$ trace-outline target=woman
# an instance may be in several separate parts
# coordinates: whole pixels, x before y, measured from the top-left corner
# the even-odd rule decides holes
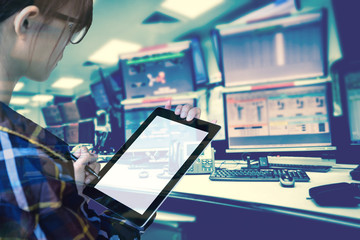
[[[85,184],[92,180],[93,176],[85,172],[84,168],[87,164],[98,173],[100,166],[95,162],[97,156],[89,152],[87,148],[82,148],[74,154],[80,159],[74,163],[70,160],[68,146],[59,139],[45,131],[41,127],[13,111],[8,106],[14,88],[19,78],[24,77],[41,82],[46,80],[51,72],[62,58],[65,47],[70,43],[76,44],[82,40],[90,26],[92,21],[92,0],[0,0],[0,238],[41,239],[106,239],[116,235],[123,239],[135,239],[140,237],[138,231],[104,214],[99,216],[89,209],[82,193]],[[188,120],[200,116],[200,109],[186,105],[177,107],[175,112]],[[165,107],[170,109],[170,103]]]

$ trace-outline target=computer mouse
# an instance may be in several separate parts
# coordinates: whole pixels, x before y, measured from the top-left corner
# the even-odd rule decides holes
[[[150,174],[146,171],[142,171],[139,173],[139,177],[142,178],[147,178],[149,175]]]
[[[280,183],[282,187],[294,187],[295,183],[295,179],[289,175],[287,174],[282,174],[279,179]]]

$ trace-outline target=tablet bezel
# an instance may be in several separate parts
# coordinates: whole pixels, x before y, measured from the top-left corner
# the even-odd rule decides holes
[[[85,187],[83,193],[109,209],[115,213],[120,215],[140,227],[146,224],[146,223],[156,211],[161,204],[165,199],[176,184],[206,147],[215,136],[221,127],[218,125],[195,118],[191,121],[187,121],[174,113],[175,112],[161,108],[156,108],[153,112],[126,142],[107,164],[103,167],[99,173],[100,178],[93,181]],[[184,163],[181,167],[169,181],[156,198],[142,215],[137,212],[100,191],[95,188],[95,186],[117,161],[135,141],[147,127],[157,116],[182,124],[207,132],[207,134],[203,140]]]

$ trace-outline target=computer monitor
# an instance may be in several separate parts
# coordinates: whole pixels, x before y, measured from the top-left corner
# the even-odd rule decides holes
[[[274,82],[321,77],[327,75],[327,23],[325,10],[309,13],[301,14],[261,21],[251,22],[246,24],[236,25],[230,24],[217,27],[220,39],[221,68],[224,81],[224,86],[229,87],[241,85],[245,85],[262,84],[270,82]]]
[[[49,106],[42,108],[42,111],[46,125],[49,126],[61,125],[63,122],[59,109],[57,105],[53,105]]]
[[[331,127],[332,105],[328,83],[303,86],[295,86],[283,88],[276,88],[224,94],[224,100],[226,115],[226,137],[228,141],[228,152],[283,152],[316,151],[331,151],[336,150],[332,142]]]
[[[90,94],[88,95],[80,96],[80,97],[76,99],[76,104],[78,111],[80,115],[80,119],[87,119],[96,117],[96,112],[98,109],[94,100],[92,96]]]
[[[124,54],[120,56],[120,65],[123,73],[124,91],[127,99],[134,98],[142,98],[150,96],[170,95],[185,92],[189,92],[194,90],[193,59],[190,43],[191,42],[187,41],[185,42],[166,44],[147,48],[135,53]]]
[[[359,158],[358,157],[360,153],[360,123],[359,125],[360,114],[360,61],[353,61],[341,60],[332,66],[332,72],[337,74],[332,77],[338,81],[338,91],[340,95],[341,102],[338,104],[341,106],[342,114],[337,117],[336,119],[339,130],[337,133],[337,139],[338,152],[337,159],[343,163],[353,163],[360,164]]]
[[[63,121],[63,123],[75,123],[79,121],[80,119],[80,115],[77,106],[75,102],[68,102],[66,103],[62,103],[58,105],[60,113],[62,117]]]
[[[345,77],[345,89],[347,110],[349,124],[350,136],[350,145],[360,145],[360,121],[359,123],[360,115],[360,68],[359,70],[351,73],[348,73]]]
[[[78,144],[79,142],[79,123],[72,123],[70,124],[64,125],[64,141],[68,143],[69,144]]]
[[[104,85],[102,81],[100,81],[90,85],[91,93],[91,94],[95,101],[95,103],[98,109],[102,109],[106,110],[107,109],[111,106],[110,101],[108,96]]]
[[[153,104],[147,104],[143,103],[145,104],[141,104],[133,106],[130,105],[128,106],[125,105],[124,117],[125,125],[125,138],[127,141],[130,137],[139,127],[145,120],[159,105]],[[172,110],[175,110],[176,106],[180,104],[182,105],[187,104],[194,106],[194,100],[192,99],[186,99],[188,100],[184,100],[172,101]],[[159,106],[163,108],[163,105]]]

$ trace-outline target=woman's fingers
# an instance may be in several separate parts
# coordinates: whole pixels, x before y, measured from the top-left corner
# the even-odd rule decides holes
[[[192,108],[188,111],[186,119],[187,121],[191,121],[195,118],[200,118],[201,112],[201,110],[200,109],[195,107],[196,108]]]
[[[182,105],[178,105],[175,110],[175,114],[178,115],[180,115],[181,111],[183,106]]]
[[[188,104],[186,104],[182,106],[180,116],[182,118],[186,118],[188,114],[188,113],[190,110],[192,106]]]
[[[85,184],[89,184],[92,181],[96,179],[96,177],[88,172],[86,170],[85,183]],[[96,162],[89,164],[89,167],[92,169],[98,174],[100,170],[100,164]]]
[[[168,100],[166,104],[165,105],[165,109],[170,110],[171,110],[171,100]]]
[[[189,104],[184,104],[186,105],[178,105],[175,109],[175,111],[174,111],[176,115],[180,115],[181,118],[186,118],[187,121],[190,121],[194,119],[195,118],[200,118],[201,112],[200,108],[194,107],[193,106]],[[168,103],[172,103],[169,101],[165,106],[165,108],[169,106]],[[171,106],[168,108],[171,109]]]

